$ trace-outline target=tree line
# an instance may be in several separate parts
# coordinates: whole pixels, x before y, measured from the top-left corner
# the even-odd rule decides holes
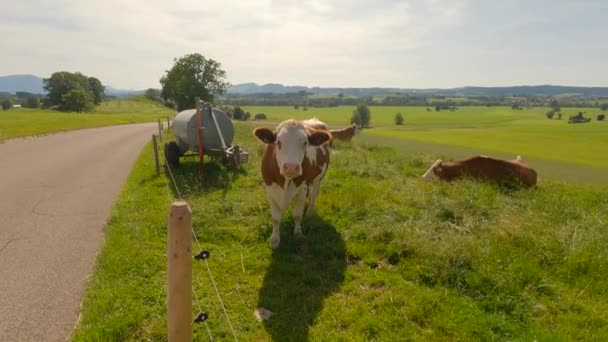
[[[282,106],[305,107],[323,107],[354,106],[360,104],[365,104],[369,106],[423,106],[442,109],[449,109],[458,106],[508,106],[514,109],[521,109],[533,107],[552,107],[553,102],[558,101],[561,107],[600,107],[605,111],[608,103],[602,103],[602,98],[564,97],[557,99],[552,97],[534,96],[488,97],[484,96],[462,97],[451,97],[436,95],[429,95],[391,94],[383,96],[371,96],[367,95],[346,97],[340,95],[317,97],[307,93],[301,93],[277,94],[264,93],[247,95],[237,94],[228,94],[217,99],[220,104],[239,106]]]

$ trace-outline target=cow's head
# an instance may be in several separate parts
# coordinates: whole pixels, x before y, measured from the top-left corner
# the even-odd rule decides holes
[[[274,144],[277,163],[281,174],[288,179],[299,177],[302,173],[302,164],[306,154],[307,146],[319,146],[329,142],[331,139],[331,134],[327,131],[311,129],[300,122],[295,120],[288,120],[281,123],[274,132],[267,128],[256,128],[253,133],[260,141],[266,144]]]
[[[438,174],[440,174],[442,170],[442,160],[436,160],[434,164],[423,174],[422,178],[427,181],[434,181],[438,179]]]

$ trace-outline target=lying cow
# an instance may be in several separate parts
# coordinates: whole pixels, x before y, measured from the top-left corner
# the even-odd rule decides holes
[[[468,177],[479,180],[488,180],[503,184],[519,183],[529,187],[537,184],[537,174],[534,169],[527,166],[519,156],[514,160],[509,161],[505,160],[491,158],[486,156],[477,156],[465,160],[450,162],[444,162],[438,159],[422,177],[426,180],[430,181],[439,179],[449,181]]]
[[[357,125],[356,124],[352,124],[352,125],[346,128],[340,129],[334,129],[330,130],[330,134],[331,133],[333,138],[336,139],[344,141],[351,141],[354,135],[359,133],[360,131]]]
[[[294,234],[298,235],[302,234],[301,222],[307,198],[309,202],[306,214],[313,213],[315,201],[319,193],[320,184],[328,168],[329,163],[331,134],[324,130],[314,128],[301,121],[288,120],[279,124],[274,132],[267,128],[255,128],[254,134],[266,147],[262,159],[262,174],[266,189],[267,198],[270,204],[273,228],[271,243],[271,248],[277,248],[280,243],[280,235],[279,228],[282,212],[288,208],[295,197],[296,202],[293,214],[295,223]]]

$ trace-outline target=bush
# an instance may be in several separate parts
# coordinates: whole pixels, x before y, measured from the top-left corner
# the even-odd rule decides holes
[[[396,125],[403,125],[404,119],[401,113],[397,113],[395,116],[394,120]]]
[[[12,102],[8,99],[4,99],[6,100],[2,101],[2,109],[5,110],[10,110],[8,109],[12,108]]]
[[[242,108],[238,107],[240,106],[235,106],[233,110],[233,114],[232,116],[234,120],[244,120],[245,114],[245,113]]]
[[[608,102],[606,103],[602,103],[600,107],[603,111],[607,111],[608,109]]]
[[[351,123],[354,123],[361,127],[369,127],[369,125],[371,118],[371,113],[368,106],[365,104],[359,104],[353,113],[353,115],[351,118]]]
[[[603,121],[605,118],[605,114],[601,114],[597,115],[597,121]]]
[[[548,119],[552,119],[553,118],[555,114],[555,110],[551,110],[547,112],[546,115]]]
[[[562,118],[562,113],[558,113],[557,119],[558,118],[560,121]]]
[[[352,115],[350,121],[351,124],[355,124],[360,127],[361,127],[361,117],[358,111],[354,110]]]

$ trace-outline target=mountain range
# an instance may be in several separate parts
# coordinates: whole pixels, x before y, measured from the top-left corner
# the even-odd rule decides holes
[[[427,89],[405,88],[386,88],[382,87],[356,88],[290,86],[273,83],[261,85],[254,83],[243,83],[229,87],[227,95],[277,94],[299,93],[303,92],[315,94],[341,94],[345,96],[378,95],[382,95],[394,93],[403,94],[458,96],[480,96],[499,97],[519,95],[530,96],[549,96],[572,95],[602,97],[608,95],[608,87],[586,87],[546,85],[498,87],[479,87],[471,86],[455,88],[433,88]],[[0,92],[13,93],[20,91],[38,94],[45,94],[42,78],[32,75],[9,75],[0,77]],[[112,96],[125,97],[143,94],[144,90],[130,90],[115,88],[106,85],[106,94]]]
[[[255,83],[243,83],[231,87],[227,93],[231,95],[266,94],[281,94],[305,92],[315,94],[341,94],[345,96],[374,95],[382,95],[394,93],[405,94],[456,96],[479,96],[498,97],[522,95],[527,96],[551,96],[568,95],[595,96],[599,97],[608,96],[608,87],[587,87],[546,85],[524,86],[494,87],[481,87],[471,86],[455,88],[430,88],[426,89],[408,88],[384,88],[380,87],[364,88],[330,88],[295,86],[286,86],[279,84],[272,84],[259,85]]]

